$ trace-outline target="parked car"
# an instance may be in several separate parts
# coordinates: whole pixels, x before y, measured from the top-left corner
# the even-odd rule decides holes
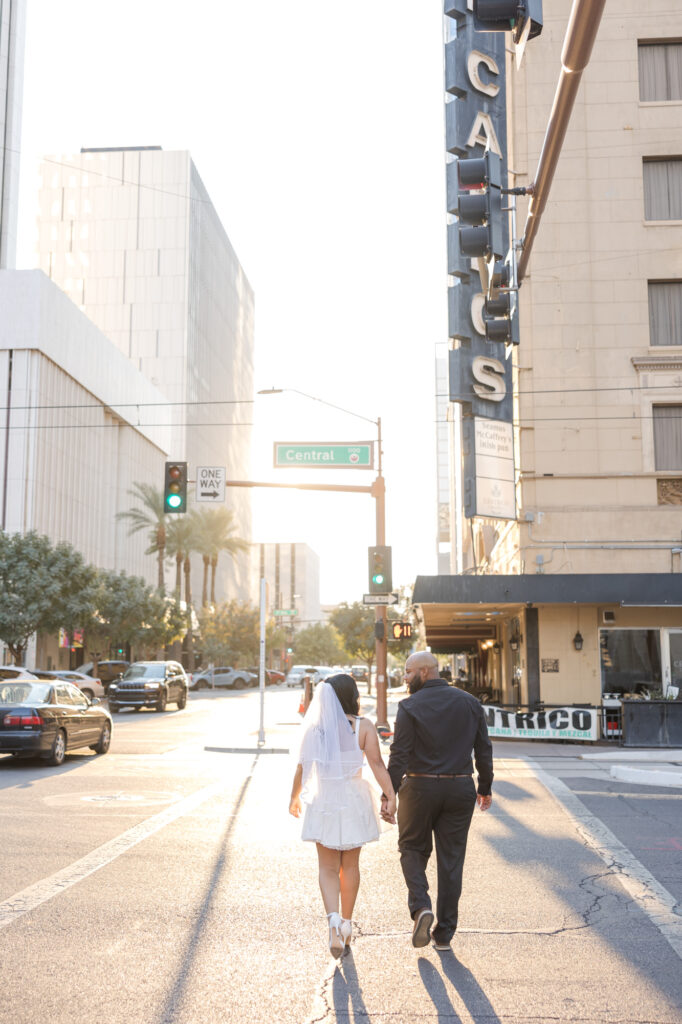
[[[184,709],[187,703],[188,683],[184,670],[178,662],[172,661],[133,662],[126,670],[120,680],[110,683],[108,693],[109,708],[113,713],[124,707],[132,707],[138,710],[149,706],[159,712],[165,711],[167,704],[175,702],[179,710]]]
[[[50,670],[34,669],[33,671],[37,678],[46,679],[60,679],[71,682],[76,686],[92,701],[95,697],[102,699],[105,697],[106,693],[100,679],[83,673],[78,671],[64,670]]]
[[[364,665],[351,665],[351,673],[356,681],[368,681],[368,666]]]
[[[104,660],[97,662],[97,675],[100,679],[106,693],[110,683],[124,673],[131,663],[125,660]],[[78,667],[77,671],[87,675],[93,675],[94,667],[94,663],[91,661],[83,664]]]
[[[258,674],[248,669],[237,669],[231,666],[218,666],[213,669],[206,669],[194,674],[192,688],[197,690],[214,687],[219,688],[229,688],[242,689],[258,685]]]
[[[0,753],[9,753],[18,756],[40,756],[53,766],[61,766],[68,751],[87,746],[101,755],[109,750],[112,732],[112,720],[109,712],[98,699],[91,701],[74,685],[65,681],[18,679],[0,681]]]
[[[285,679],[284,673],[266,668],[265,671],[265,685],[276,685]],[[257,685],[260,683],[260,671],[258,667],[250,667],[247,671],[256,677]]]
[[[37,678],[34,673],[21,666],[0,666],[0,680],[6,679],[25,678]]]
[[[287,687],[298,686],[303,686],[305,676],[310,676],[314,687],[323,678],[330,674],[333,674],[333,670],[325,666],[293,666],[286,676],[286,683]]]

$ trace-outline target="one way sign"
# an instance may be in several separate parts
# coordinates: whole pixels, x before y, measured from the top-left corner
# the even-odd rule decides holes
[[[225,467],[197,467],[196,482],[196,502],[224,503],[225,498],[225,487],[226,471]]]

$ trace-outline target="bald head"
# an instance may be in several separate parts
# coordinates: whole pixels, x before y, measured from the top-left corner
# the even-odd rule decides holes
[[[435,679],[439,677],[438,664],[436,657],[432,654],[426,651],[422,651],[411,654],[408,658],[405,665],[405,673],[408,689],[410,693],[416,692],[428,679]]]

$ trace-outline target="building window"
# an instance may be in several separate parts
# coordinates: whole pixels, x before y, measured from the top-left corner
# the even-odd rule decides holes
[[[682,345],[682,281],[653,282],[649,281],[648,286],[650,341],[651,346],[667,346]]]
[[[682,405],[654,405],[653,410],[655,470],[682,470]]]
[[[645,220],[682,220],[682,158],[644,158],[643,167]]]
[[[639,43],[638,50],[640,101],[647,102],[682,100],[682,41],[671,42]]]
[[[661,655],[659,630],[633,629],[609,629],[600,631],[602,693],[615,693],[621,696],[626,693],[637,693],[661,687]]]

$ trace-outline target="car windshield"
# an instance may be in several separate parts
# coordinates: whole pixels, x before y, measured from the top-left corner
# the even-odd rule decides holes
[[[149,664],[142,663],[130,665],[123,675],[123,680],[132,680],[141,678],[154,679],[163,679],[165,675],[165,666],[163,663],[157,664]]]
[[[14,681],[0,683],[0,705],[33,704],[40,704],[49,702],[52,689],[51,684]]]

